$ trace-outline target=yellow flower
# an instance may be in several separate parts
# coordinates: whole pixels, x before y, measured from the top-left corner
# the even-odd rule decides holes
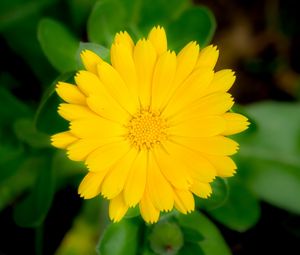
[[[236,166],[229,156],[237,152],[238,144],[225,136],[238,133],[246,129],[249,123],[245,117],[239,114],[228,112],[234,103],[228,91],[234,82],[235,78],[234,73],[229,69],[213,72],[218,56],[218,50],[211,45],[200,50],[197,42],[190,42],[177,54],[167,49],[167,39],[163,27],[154,27],[150,32],[147,39],[140,39],[135,45],[127,32],[121,32],[117,34],[110,50],[111,65],[92,52],[85,49],[81,55],[86,70],[80,71],[75,76],[76,85],[59,82],[56,90],[58,94],[66,103],[60,104],[58,111],[61,116],[70,122],[69,130],[52,136],[52,146],[66,149],[69,159],[77,161],[85,161],[88,171],[79,188],[79,194],[86,199],[93,198],[99,194],[110,200],[109,215],[114,222],[120,221],[129,208],[138,205],[142,216],[146,222],[157,222],[161,211],[169,211],[174,208],[185,214],[194,210],[194,195],[204,198],[209,197],[212,191],[210,184],[216,176],[229,177],[235,173]]]

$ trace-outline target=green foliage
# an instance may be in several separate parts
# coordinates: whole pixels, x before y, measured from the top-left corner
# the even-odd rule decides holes
[[[295,213],[300,213],[300,203],[299,199],[300,189],[300,160],[299,156],[300,150],[299,142],[300,126],[300,104],[286,103],[265,102],[252,105],[245,109],[251,118],[255,120],[257,124],[257,129],[249,134],[237,137],[242,145],[238,158],[240,164],[240,170],[239,174],[241,178],[258,197],[267,202]]]
[[[68,30],[64,25],[52,19],[48,18],[44,18],[39,22],[38,31],[38,38],[41,46],[45,54],[52,65],[60,72],[64,72],[73,71],[77,69],[76,56],[77,50],[79,46],[79,42]]]
[[[235,181],[230,181],[229,190],[229,194],[228,198],[225,203],[221,206],[213,210],[209,210],[209,214],[215,219],[231,229],[242,232],[247,230],[256,224],[259,218],[260,214],[260,209],[259,204],[257,200],[250,191],[241,184]]]
[[[112,255],[110,254],[119,255],[127,254],[130,255],[135,255],[137,251],[139,236],[138,237],[139,227],[140,222],[135,219],[128,220],[124,218],[121,222],[109,225],[105,231],[102,238],[100,243],[98,249],[99,254],[104,255]]]

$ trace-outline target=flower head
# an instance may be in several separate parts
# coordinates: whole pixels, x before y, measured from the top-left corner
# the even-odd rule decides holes
[[[76,85],[59,82],[56,89],[57,93],[66,102],[59,105],[58,113],[71,123],[69,130],[52,136],[52,144],[56,147],[66,149],[69,159],[77,161],[84,161],[89,171],[79,186],[79,193],[84,199],[92,198],[100,194],[110,200],[109,211],[110,218],[114,221],[119,221],[130,207],[138,206],[145,221],[154,223],[158,220],[161,211],[170,211],[174,208],[183,213],[194,211],[194,195],[204,198],[209,197],[212,191],[210,184],[216,176],[229,177],[235,173],[236,166],[229,156],[237,152],[238,144],[225,136],[241,132],[248,127],[247,118],[239,114],[228,112],[234,103],[228,91],[234,82],[235,76],[231,70],[213,71],[219,54],[216,47],[209,46],[200,50],[196,41],[188,44],[177,54],[167,49],[167,39],[163,27],[154,27],[150,32],[147,39],[140,39],[135,45],[127,32],[121,32],[117,34],[110,50],[111,64],[106,62],[93,52],[86,50],[82,52],[81,57],[86,69],[78,72],[75,77]]]

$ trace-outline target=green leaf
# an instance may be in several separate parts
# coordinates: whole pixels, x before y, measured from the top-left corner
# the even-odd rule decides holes
[[[192,243],[188,243],[176,254],[181,255],[205,255],[204,251],[203,251],[199,245],[199,244]]]
[[[127,218],[131,218],[136,217],[140,215],[140,211],[138,206],[133,207],[132,209],[132,207],[128,209],[128,210],[124,217]]]
[[[230,255],[231,252],[218,229],[208,218],[196,211],[187,215],[180,214],[177,216],[179,223],[181,226],[194,229],[202,234],[205,240],[199,242],[199,245],[206,255]]]
[[[38,31],[38,39],[42,48],[44,53],[50,62],[58,71],[62,73],[76,70],[77,66],[76,57],[77,50],[79,45],[79,41],[70,33],[64,25],[57,21],[53,20],[49,18],[44,18],[39,22]]]
[[[124,28],[125,20],[126,22],[127,13],[121,1],[113,0],[99,0],[95,5],[88,20],[88,24],[87,26],[89,41],[109,46],[111,43],[115,34]]]
[[[204,238],[202,234],[198,231],[194,229],[185,227],[181,227],[182,232],[184,236],[185,242],[192,242],[196,243],[200,241],[204,240]]]
[[[18,119],[14,124],[14,130],[16,134],[20,141],[22,141],[33,147],[39,148],[43,148],[51,146],[50,145],[50,140],[49,136],[46,135],[36,130],[36,129],[32,120],[31,119],[27,119],[21,118],[23,119]]]
[[[211,184],[212,188],[212,194],[209,198],[205,199],[202,199],[198,198],[199,202],[198,200],[197,202],[201,208],[203,207],[207,210],[211,210],[217,208],[221,206],[225,203],[228,198],[229,191],[228,186],[227,180],[217,177]]]
[[[99,254],[104,255],[125,255],[123,254],[130,255],[136,255],[138,243],[139,222],[135,219],[128,220],[124,219],[121,222],[117,223],[110,224],[105,231],[100,242],[98,249]]]
[[[109,62],[109,56],[110,52],[109,49],[101,45],[94,43],[88,43],[80,42],[79,49],[78,47],[77,54],[77,62],[78,68],[76,69],[82,69],[84,68],[80,55],[83,50],[89,50],[95,53],[99,56],[104,60],[108,62]]]
[[[2,142],[0,145],[0,183],[1,185],[2,181],[15,174],[15,173],[23,162],[25,158],[23,146],[19,143],[15,144],[11,143],[4,143],[2,138]]]
[[[66,81],[74,76],[74,72],[71,72],[60,75],[45,92],[42,98],[38,108],[36,112],[34,121],[36,128],[40,131],[51,135],[58,132],[61,132],[68,129],[68,123],[62,118],[58,115],[57,110],[59,103],[61,102],[59,98],[56,94],[55,89],[58,81]]]
[[[241,178],[259,198],[274,205],[295,213],[300,214],[300,202],[299,198],[300,190],[300,131],[300,103],[286,103],[264,102],[252,105],[244,109],[252,119],[254,119],[257,125],[257,129],[250,133],[248,133],[236,137],[241,145],[241,148],[237,158],[239,165],[239,174]]]
[[[144,31],[148,33],[150,28],[156,25],[167,26],[172,20],[176,20],[181,13],[191,5],[191,1],[187,0],[173,0],[171,4],[169,0],[141,0],[141,5],[138,17],[138,27]]]
[[[11,175],[3,181],[1,181],[0,186],[0,211],[5,208],[8,204],[12,204],[16,199],[18,197],[27,189],[32,186],[34,182],[36,174],[36,169],[32,169],[32,166],[36,160],[35,158],[27,157],[26,161],[22,162],[21,163],[17,170],[18,171],[15,171],[13,175]],[[2,168],[1,171],[3,170]]]
[[[181,48],[186,44],[191,41],[197,41],[200,45],[202,47],[206,46],[211,40],[215,31],[216,27],[216,22],[213,14],[208,8],[200,6],[191,7],[184,11],[179,18],[167,26],[167,31],[169,44],[172,49],[177,49]]]
[[[183,245],[184,240],[182,232],[179,226],[174,222],[170,222],[166,220],[165,221],[161,221],[153,226],[152,232],[151,233],[149,237],[150,245],[150,246],[155,253],[162,255],[172,255],[177,254],[177,253]]]
[[[229,192],[229,197],[224,205],[213,210],[209,210],[208,213],[215,219],[223,224],[229,228],[240,232],[244,232],[255,225],[259,219],[260,215],[260,209],[259,204],[257,200],[254,196],[246,187],[239,183],[234,181],[230,181]]]
[[[0,125],[2,125],[6,124],[21,117],[27,117],[31,115],[31,110],[23,102],[19,100],[10,93],[9,91],[2,87],[0,87],[0,100],[1,104],[6,107],[0,107]]]
[[[26,227],[36,227],[40,225],[44,220],[51,205],[54,191],[54,177],[51,165],[51,155],[49,151],[47,151],[46,156],[41,156],[37,158],[35,162],[32,162],[31,169],[36,169],[39,173],[37,179],[33,188],[28,196],[18,204],[16,206],[14,209],[14,218],[16,222],[19,226]]]

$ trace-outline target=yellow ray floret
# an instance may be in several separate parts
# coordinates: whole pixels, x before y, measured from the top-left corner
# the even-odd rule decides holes
[[[56,92],[64,102],[59,105],[58,112],[69,124],[69,130],[51,136],[52,145],[58,148],[66,149],[68,157],[75,161],[83,161],[87,167],[87,173],[80,185],[78,191],[81,197],[88,199],[100,195],[109,200],[109,218],[116,223],[123,218],[129,208],[138,207],[145,222],[152,223],[159,221],[160,212],[168,212],[175,209],[184,214],[191,212],[195,209],[194,195],[207,200],[213,192],[211,184],[217,177],[229,177],[235,174],[237,168],[231,156],[238,151],[239,145],[229,136],[244,131],[249,125],[248,119],[240,114],[229,112],[235,102],[229,92],[235,80],[235,73],[229,69],[214,71],[219,54],[216,46],[209,45],[201,50],[197,42],[189,42],[178,54],[167,49],[167,38],[164,28],[157,26],[150,31],[147,37],[139,40],[135,43],[127,32],[121,32],[116,35],[110,50],[110,64],[92,51],[86,50],[82,52],[81,57],[86,70],[79,70],[75,76],[75,85],[64,82],[58,82]]]

